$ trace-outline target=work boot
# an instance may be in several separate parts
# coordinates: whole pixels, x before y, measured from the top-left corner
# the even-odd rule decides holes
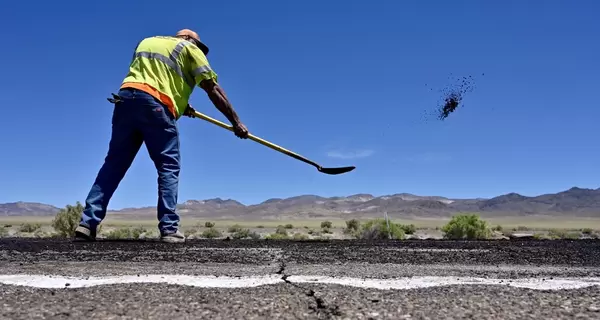
[[[162,242],[171,243],[181,243],[185,242],[185,238],[184,234],[180,231],[179,230],[173,233],[165,234],[161,234],[161,240]]]
[[[96,230],[92,230],[86,226],[80,225],[75,229],[75,234],[74,241],[95,241],[96,239]]]

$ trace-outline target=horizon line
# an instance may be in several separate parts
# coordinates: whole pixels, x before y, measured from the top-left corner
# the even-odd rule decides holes
[[[185,201],[176,203],[179,205],[189,201],[206,201],[219,199],[225,201],[235,201],[245,206],[261,205],[270,200],[279,199],[287,199],[306,196],[314,196],[327,199],[336,198],[346,198],[358,195],[368,195],[374,198],[389,197],[403,194],[421,197],[437,197],[452,200],[475,200],[480,199],[487,200],[511,194],[518,194],[518,195],[530,198],[551,194],[555,194],[568,191],[574,189],[579,189],[596,191],[600,189],[600,187],[596,188],[586,188],[574,186],[569,188],[553,192],[540,193],[533,195],[526,195],[516,192],[510,192],[504,193],[491,197],[448,197],[436,195],[422,195],[405,192],[390,194],[384,194],[378,195],[370,193],[356,193],[344,196],[337,195],[331,196],[322,196],[315,194],[301,194],[293,196],[281,198],[282,197],[272,197],[256,203],[247,204],[232,198],[225,198],[217,197],[201,199],[186,199]],[[2,205],[24,203],[28,203],[46,205],[52,206],[58,208],[64,208],[66,205],[61,206],[53,204],[34,201],[26,201],[21,200],[17,201],[0,203]],[[155,205],[144,205],[140,206],[126,206],[119,208],[113,208],[107,210],[109,211],[119,211],[129,209],[138,209],[142,208],[155,207]],[[72,202],[67,205],[74,205],[77,201]],[[78,201],[83,204],[85,201]]]

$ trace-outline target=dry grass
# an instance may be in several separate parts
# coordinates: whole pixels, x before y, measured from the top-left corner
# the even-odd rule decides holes
[[[346,225],[346,220],[336,219],[290,220],[222,220],[187,218],[183,216],[182,221],[182,229],[200,233],[207,229],[204,224],[209,221],[215,224],[214,228],[225,233],[233,226],[263,233],[270,233],[279,226],[284,226],[291,223],[294,227],[290,230],[290,234],[299,233],[306,233],[310,230],[321,231],[321,222],[326,221],[332,221],[332,232],[342,232]],[[490,226],[501,226],[504,231],[521,230],[533,231],[562,230],[580,230],[588,228],[595,230],[600,230],[600,218],[571,218],[542,216],[493,218],[482,216],[482,219],[486,220]],[[157,228],[158,220],[145,218],[138,220],[116,218],[108,214],[102,225],[106,231],[119,228],[127,227],[131,228],[140,227],[152,230]],[[12,226],[8,228],[16,228],[26,223],[42,225],[44,230],[49,230],[53,217],[1,217],[0,226]],[[417,229],[439,229],[448,222],[451,218],[439,219],[395,219],[391,217],[393,222],[406,225],[414,224]],[[358,219],[362,224],[369,219]]]

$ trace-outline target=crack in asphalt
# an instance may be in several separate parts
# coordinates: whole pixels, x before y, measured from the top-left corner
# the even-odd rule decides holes
[[[315,312],[320,319],[321,314],[325,315],[325,319],[332,319],[333,316],[342,316],[339,306],[335,304],[331,305],[325,302],[323,298],[318,296],[316,291],[310,288],[306,288],[303,286],[292,282],[288,280],[289,275],[285,273],[286,265],[285,260],[282,258],[279,262],[279,270],[275,273],[282,276],[281,278],[285,283],[290,285],[298,289],[301,289],[306,296],[314,300],[316,304],[316,307],[309,304],[309,309]]]

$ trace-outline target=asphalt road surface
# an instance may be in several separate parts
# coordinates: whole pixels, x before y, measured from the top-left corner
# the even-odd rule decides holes
[[[566,241],[429,241],[423,240],[373,243],[354,241],[315,241],[193,240],[183,244],[165,244],[153,241],[100,241],[93,243],[75,243],[65,240],[1,239],[0,244],[0,319],[538,319],[600,319],[600,241],[590,240]]]

